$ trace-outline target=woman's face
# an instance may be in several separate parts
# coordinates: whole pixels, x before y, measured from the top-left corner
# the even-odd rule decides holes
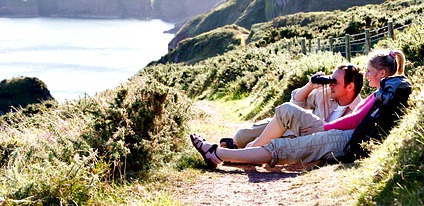
[[[365,76],[367,79],[369,83],[369,86],[372,87],[380,88],[380,80],[386,76],[384,70],[379,70],[374,67],[370,64],[368,62],[366,71]]]

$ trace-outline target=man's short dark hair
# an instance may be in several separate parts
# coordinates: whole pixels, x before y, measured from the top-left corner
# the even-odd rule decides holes
[[[345,86],[353,82],[355,87],[355,96],[357,96],[360,92],[363,86],[363,75],[362,71],[359,67],[359,66],[352,64],[342,64],[338,66],[337,69],[341,69],[345,71],[344,79],[345,83]]]

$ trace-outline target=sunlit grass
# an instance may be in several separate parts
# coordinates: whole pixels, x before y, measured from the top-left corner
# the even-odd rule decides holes
[[[357,167],[349,171],[349,180],[352,184],[348,184],[349,191],[355,195],[357,204],[362,205],[374,205],[375,203],[386,204],[415,205],[422,205],[424,198],[422,192],[424,188],[423,182],[424,176],[424,165],[422,159],[422,152],[424,149],[424,131],[423,127],[424,123],[422,106],[423,102],[422,82],[417,81],[413,84],[416,88],[413,93],[411,99],[412,106],[402,120],[399,126],[392,130],[390,134],[387,138],[378,148],[374,150],[369,158],[356,162]],[[419,79],[423,79],[420,74]]]
[[[198,117],[190,121],[190,133],[197,133],[206,137],[208,141],[214,142],[218,142],[220,138],[227,137],[232,137],[238,129],[244,126],[251,124],[251,121],[246,121],[242,119],[242,114],[246,109],[249,105],[249,99],[242,99],[244,100],[220,101],[200,101],[196,102],[194,108],[198,115]]]

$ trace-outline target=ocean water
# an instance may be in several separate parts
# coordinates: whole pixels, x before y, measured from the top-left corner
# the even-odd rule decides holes
[[[33,18],[0,18],[0,80],[21,76],[36,77],[45,83],[55,99],[60,102],[77,99],[86,95],[92,96],[99,92],[114,88],[123,83],[152,61],[158,59],[167,53],[167,45],[174,36],[163,32],[172,29],[174,25],[160,20],[149,20],[121,19],[117,20],[113,19],[95,19]]]

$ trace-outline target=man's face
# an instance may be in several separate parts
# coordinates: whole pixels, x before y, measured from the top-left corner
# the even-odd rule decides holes
[[[336,69],[333,74],[332,77],[336,79],[336,83],[332,83],[330,84],[331,94],[331,98],[335,100],[339,100],[343,98],[346,98],[348,93],[353,91],[348,89],[345,85],[344,79],[345,71],[341,69]]]

